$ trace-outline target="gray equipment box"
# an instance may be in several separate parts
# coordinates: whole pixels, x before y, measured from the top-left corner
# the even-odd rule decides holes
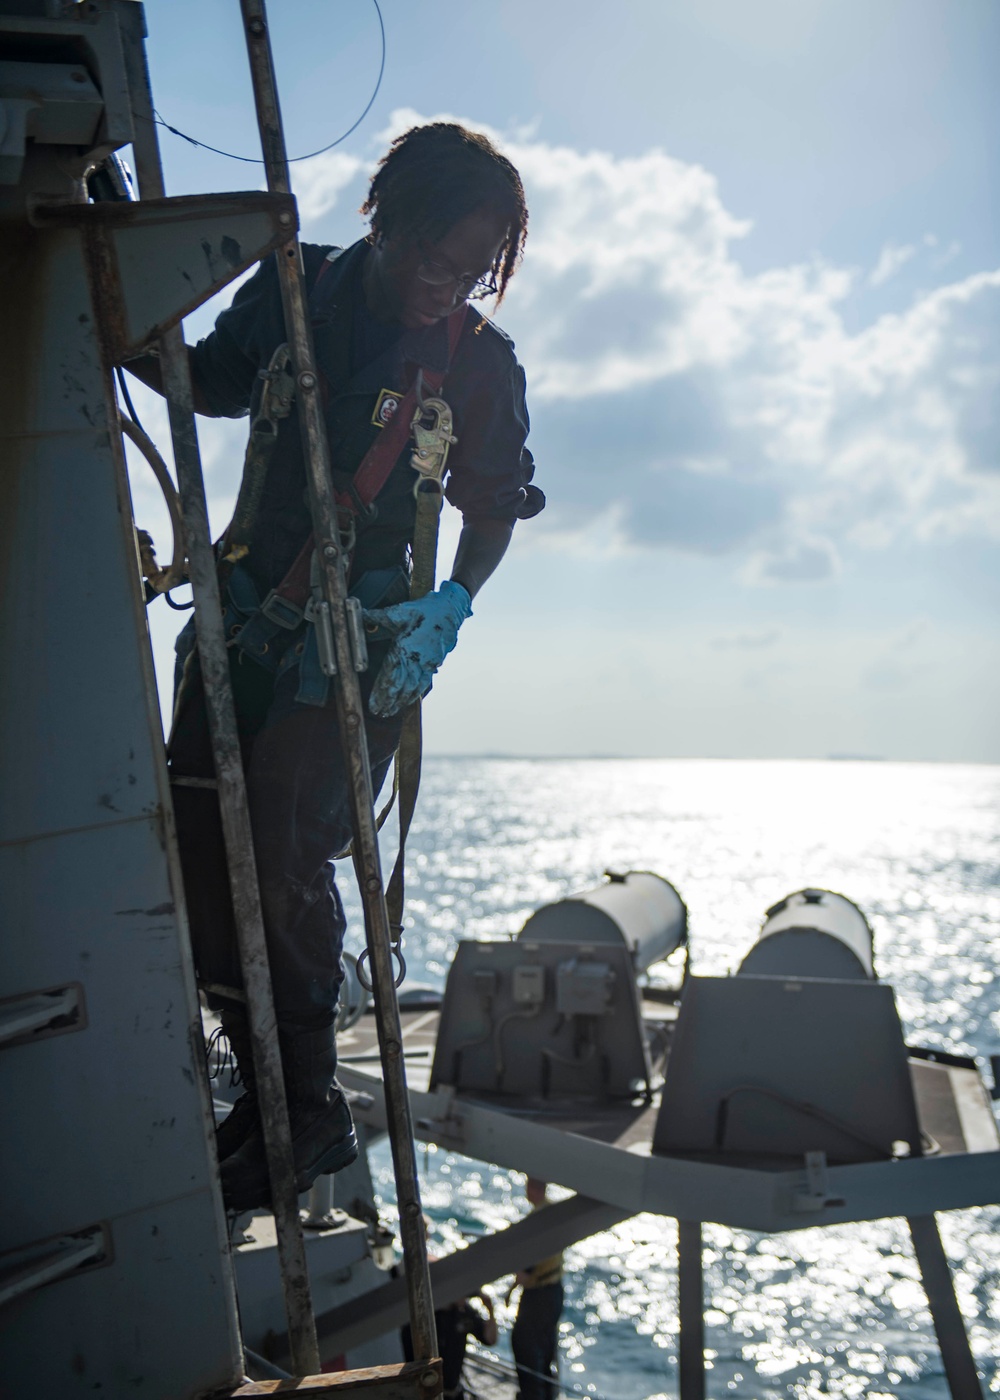
[[[461,1091],[527,1098],[602,1099],[648,1093],[650,1069],[630,953],[624,944],[460,941],[447,981],[431,1076],[432,1088],[446,1083]]]
[[[654,1152],[757,1160],[799,1158],[809,1151],[823,1151],[831,1163],[853,1163],[921,1153],[921,1140],[905,1045],[891,987],[864,979],[839,980],[741,975],[727,978],[690,978],[682,999],[653,1142]]]

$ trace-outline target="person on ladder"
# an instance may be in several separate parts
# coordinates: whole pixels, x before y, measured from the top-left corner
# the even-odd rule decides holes
[[[345,547],[353,545],[348,588],[364,609],[369,664],[361,679],[368,714],[366,739],[376,794],[392,761],[407,712],[424,694],[471,612],[471,601],[505,555],[515,520],[530,518],[545,506],[525,443],[528,430],[523,374],[508,338],[468,302],[504,293],[523,253],[528,215],[519,173],[487,138],[451,122],[415,127],[395,140],[375,171],[362,212],[370,216],[371,235],[345,250],[303,244],[302,254]],[[250,446],[235,515],[219,547],[225,621],[291,1125],[297,1188],[351,1163],[358,1150],[349,1108],[336,1079],[335,1024],[345,920],[331,862],[351,841],[348,787],[314,584],[306,477],[274,257],[241,287],[209,336],[189,350],[196,411],[211,416],[251,416]],[[224,1200],[233,1212],[266,1206],[269,1191],[218,806],[212,789],[182,782],[213,777],[207,717],[191,623],[178,638],[178,683],[169,753],[180,852],[198,977],[229,1038],[245,1090],[217,1132]],[[444,495],[464,516],[451,577],[424,597],[410,598],[409,568],[417,513],[413,439],[395,412],[413,414],[414,393],[441,395],[454,418]],[[126,366],[149,386],[161,390],[157,361],[151,355]]]

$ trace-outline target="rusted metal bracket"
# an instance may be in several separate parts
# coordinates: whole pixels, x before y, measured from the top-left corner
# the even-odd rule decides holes
[[[36,203],[30,219],[38,229],[72,228],[81,230],[95,305],[100,308],[102,348],[109,363],[118,364],[141,353],[186,316],[248,268],[286,242],[298,226],[295,201],[290,195],[255,192],[218,195],[146,198],[137,202],[79,203]]]

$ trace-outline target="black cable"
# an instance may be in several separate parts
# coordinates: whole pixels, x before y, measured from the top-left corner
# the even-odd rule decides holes
[[[116,366],[115,371],[121,393],[129,416],[135,425],[145,434],[145,432],[130,396],[124,372],[121,366]]]
[[[383,79],[386,57],[386,37],[383,17],[378,0],[373,0],[380,28],[381,44],[381,57],[379,71],[375,87],[367,104],[361,114],[351,127],[340,136],[326,145],[312,152],[299,156],[285,158],[288,164],[295,163],[311,159],[332,149],[348,138],[363,121],[371,109],[379,92]],[[244,157],[215,147],[194,138],[166,122],[154,107],[155,123],[193,145],[224,157],[245,163],[266,164],[261,158]]]
[[[892,1160],[892,1150],[860,1133],[850,1125],[810,1103],[797,1100],[780,1092],[757,1085],[746,1084],[734,1087],[719,1101],[716,1118],[716,1150],[725,1151],[725,1140],[730,1102],[738,1094],[752,1093],[769,1098],[796,1112],[824,1123],[873,1151],[880,1157]]]
[[[595,1391],[584,1391],[583,1386],[575,1382],[563,1382],[561,1378],[541,1373],[521,1363],[512,1364],[491,1352],[478,1350],[466,1355],[464,1365],[478,1366],[483,1373],[497,1379],[509,1379],[513,1381],[519,1371],[556,1387],[558,1392],[564,1395],[576,1394],[582,1396],[586,1396],[588,1400],[605,1400],[604,1396]]]

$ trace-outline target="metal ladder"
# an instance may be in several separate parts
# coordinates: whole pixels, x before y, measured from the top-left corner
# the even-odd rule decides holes
[[[215,560],[209,529],[186,346],[180,325],[164,333],[158,345],[184,522],[189,574],[194,593],[197,642],[202,670],[272,1196],[293,1372],[310,1394],[432,1397],[441,1393],[441,1376],[398,1008],[358,676],[353,665],[346,601],[346,574],[294,217],[282,212],[279,222],[288,225],[288,241],[276,252],[286,328],[295,373],[312,519],[324,596],[330,611],[336,659],[335,696],[350,788],[355,864],[364,912],[400,1220],[415,1363],[322,1376],[295,1181],[287,1109],[246,794],[230,682]],[[264,0],[240,0],[268,186],[273,195],[291,192]],[[126,54],[135,132],[133,150],[141,198],[163,198],[165,191],[143,35],[134,32]],[[283,1382],[265,1381],[240,1387],[236,1395],[281,1393]]]

